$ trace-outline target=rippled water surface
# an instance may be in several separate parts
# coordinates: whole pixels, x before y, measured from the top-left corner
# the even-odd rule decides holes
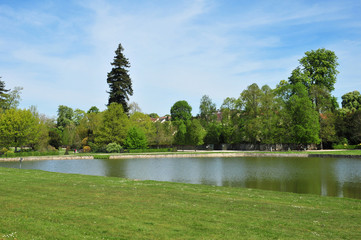
[[[251,188],[289,192],[317,194],[321,195],[356,198],[361,199],[361,158],[299,158],[241,157],[235,158],[162,158],[146,159],[76,160],[24,161],[20,166],[24,169],[38,169],[47,171],[117,177],[136,179],[178,182],[224,186]],[[6,167],[19,168],[20,162],[1,162],[0,167]]]

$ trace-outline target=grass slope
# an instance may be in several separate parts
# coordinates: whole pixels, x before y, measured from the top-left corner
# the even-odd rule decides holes
[[[148,181],[135,181],[118,178],[52,173],[36,170],[24,170],[0,168],[0,239],[361,239],[361,201],[357,200],[246,189]]]

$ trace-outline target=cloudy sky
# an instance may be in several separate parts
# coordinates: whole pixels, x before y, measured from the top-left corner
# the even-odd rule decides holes
[[[55,116],[59,104],[87,111],[92,105],[104,110],[108,99],[106,77],[110,69],[119,42],[125,48],[124,53],[131,63],[130,74],[133,84],[134,95],[129,100],[137,103],[144,113],[168,114],[172,105],[179,100],[187,100],[193,108],[193,115],[199,113],[199,103],[202,96],[207,94],[219,107],[226,97],[237,97],[249,84],[256,83],[260,86],[267,84],[273,89],[280,80],[288,78],[292,70],[298,66],[298,60],[304,56],[304,52],[324,48],[334,51],[339,59],[339,73],[333,94],[340,100],[342,95],[353,90],[361,91],[361,4],[360,0],[350,1],[303,1],[181,0],[176,1],[160,0],[99,0],[95,1],[77,0],[70,1],[18,0],[0,0],[0,75],[8,88],[23,87],[21,107],[37,106],[38,110],[50,117]]]

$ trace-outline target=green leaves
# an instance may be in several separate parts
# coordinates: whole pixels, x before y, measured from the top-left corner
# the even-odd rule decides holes
[[[34,142],[38,139],[39,122],[33,115],[30,110],[13,109],[9,109],[0,115],[0,145],[8,147],[20,147]]]
[[[143,131],[137,127],[134,126],[129,129],[127,136],[125,140],[124,144],[127,149],[145,149],[148,147],[148,143],[145,135]]]
[[[127,69],[131,66],[127,58],[126,59],[122,52],[124,50],[121,44],[119,44],[117,50],[116,49],[115,54],[114,60],[111,64],[113,67],[111,71],[107,75],[107,82],[109,85],[110,89],[109,93],[108,106],[113,102],[121,104],[123,106],[124,112],[128,113],[129,109],[127,102],[129,100],[129,96],[133,96],[132,82]]]
[[[192,107],[189,105],[187,101],[183,100],[181,101],[177,101],[171,108],[171,117],[172,121],[173,121],[184,120],[182,121],[190,120],[192,116],[191,111],[192,111]]]

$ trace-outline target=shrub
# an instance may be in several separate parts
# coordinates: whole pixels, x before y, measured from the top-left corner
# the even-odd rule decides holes
[[[106,147],[106,151],[109,153],[120,153],[123,149],[119,144],[115,143],[109,143]]]
[[[8,150],[8,149],[4,147],[4,149],[3,147],[0,151],[0,155],[4,154],[9,151]]]
[[[91,150],[90,146],[84,146],[83,148],[83,152],[86,153],[92,152],[91,151]]]

